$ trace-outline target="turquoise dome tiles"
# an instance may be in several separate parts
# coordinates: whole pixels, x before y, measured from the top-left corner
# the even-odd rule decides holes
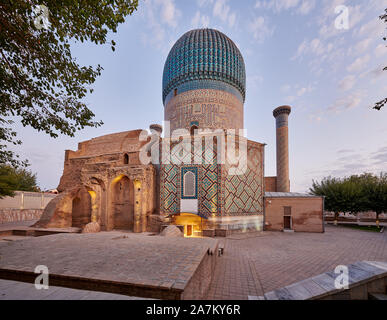
[[[222,90],[230,92],[229,86],[235,88],[240,94],[244,102],[245,97],[246,83],[245,67],[243,58],[239,50],[231,39],[219,31],[212,29],[195,29],[186,33],[175,43],[170,52],[165,63],[163,75],[163,103],[165,104],[166,97],[175,89],[183,85],[184,89],[187,89],[186,82],[193,82],[192,85],[199,84],[199,88],[203,82],[197,80],[210,80],[230,85],[228,86],[216,85]]]

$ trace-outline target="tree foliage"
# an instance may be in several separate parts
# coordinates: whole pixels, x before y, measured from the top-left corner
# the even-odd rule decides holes
[[[0,198],[7,196],[14,196],[14,190],[23,191],[31,191],[36,192],[41,191],[37,185],[37,181],[36,174],[34,174],[30,171],[24,168],[16,168],[6,165],[0,165]]]
[[[139,0],[88,0],[84,1],[68,0],[8,0],[0,2],[0,149],[0,163],[20,164],[13,152],[7,150],[6,143],[20,144],[12,127],[11,118],[16,117],[21,120],[22,126],[30,126],[35,129],[46,133],[53,137],[63,134],[73,136],[75,132],[86,127],[96,127],[101,125],[102,121],[94,121],[94,115],[83,100],[87,93],[92,92],[91,86],[102,71],[102,66],[81,66],[71,54],[70,43],[90,41],[96,44],[106,44],[108,33],[117,31],[118,25],[124,22],[126,16],[131,15],[137,8]],[[115,43],[113,39],[109,44],[115,51]]]
[[[348,212],[354,214],[365,211],[374,211],[378,215],[383,212],[387,212],[387,173],[381,173],[378,177],[369,173],[365,173],[361,175],[355,175],[343,178],[335,178],[329,177],[325,178],[320,182],[313,181],[312,187],[310,189],[311,194],[325,197],[325,210],[335,212],[336,219],[339,212]]]
[[[375,104],[374,109],[379,110],[387,104],[387,98],[384,99],[376,103]],[[379,17],[385,23],[387,23],[387,7],[385,10],[385,13]],[[387,66],[382,69],[385,71],[387,71]],[[387,37],[384,37],[383,40],[386,41],[387,39]]]

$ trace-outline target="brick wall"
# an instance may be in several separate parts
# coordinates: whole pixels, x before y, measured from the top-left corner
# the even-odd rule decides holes
[[[290,211],[292,227],[292,230],[300,232],[324,232],[323,219],[323,198],[316,197],[298,198],[285,198],[265,197],[265,230],[282,231],[284,228],[284,214],[285,210],[284,207],[291,207]]]

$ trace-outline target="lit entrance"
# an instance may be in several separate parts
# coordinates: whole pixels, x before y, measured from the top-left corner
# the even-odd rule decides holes
[[[172,216],[172,224],[176,225],[180,225],[184,226],[184,236],[187,237],[201,237],[202,235],[203,223],[203,218],[195,214],[187,213],[179,213],[181,214],[176,214]]]

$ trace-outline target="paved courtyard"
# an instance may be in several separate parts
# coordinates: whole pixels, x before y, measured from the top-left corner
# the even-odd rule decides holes
[[[50,279],[54,278],[60,281],[64,277],[74,285],[81,282],[89,286],[92,285],[94,289],[103,291],[101,286],[104,285],[118,289],[119,293],[127,291],[148,297],[168,297],[175,296],[185,288],[209,250],[216,251],[217,240],[209,238],[198,238],[194,239],[161,237],[148,234],[136,234],[128,232],[113,231],[90,234],[58,234],[13,241],[7,241],[0,243],[0,274],[8,280],[11,274],[13,280],[19,280],[21,276],[35,277],[34,272],[36,266],[41,265],[47,266],[50,274]]]
[[[383,233],[370,232],[355,230],[343,227],[326,226],[325,234],[268,232],[247,235],[235,235],[223,240],[225,248],[224,254],[216,268],[215,278],[212,283],[207,298],[212,299],[247,299],[249,295],[259,296],[265,293],[333,269],[340,264],[346,265],[363,260],[387,261],[387,231]]]
[[[265,293],[333,269],[340,264],[347,265],[361,260],[387,261],[387,232],[379,233],[355,230],[343,227],[327,226],[325,234],[268,232],[234,235],[227,238],[217,238],[224,246],[224,255],[218,259],[214,277],[206,299],[248,299],[248,295],[259,296]],[[87,264],[92,268],[85,270],[88,277],[121,281],[150,281],[149,284],[160,284],[168,278],[169,286],[174,281],[186,281],[198,262],[204,247],[211,246],[212,239],[188,239],[176,238],[166,239],[166,245],[161,245],[156,237],[133,234],[122,235],[118,232],[108,232],[95,235],[82,235],[78,234],[47,236],[5,243],[0,243],[0,267],[13,266],[25,271],[39,264],[47,264],[51,270],[67,275],[79,275],[85,271],[83,266]],[[12,284],[8,282],[7,286],[0,286],[0,294],[6,290],[11,290]],[[136,240],[129,251],[126,243],[132,236]],[[177,251],[186,253],[182,256],[176,254]],[[89,258],[86,262],[82,259],[85,255]]]

